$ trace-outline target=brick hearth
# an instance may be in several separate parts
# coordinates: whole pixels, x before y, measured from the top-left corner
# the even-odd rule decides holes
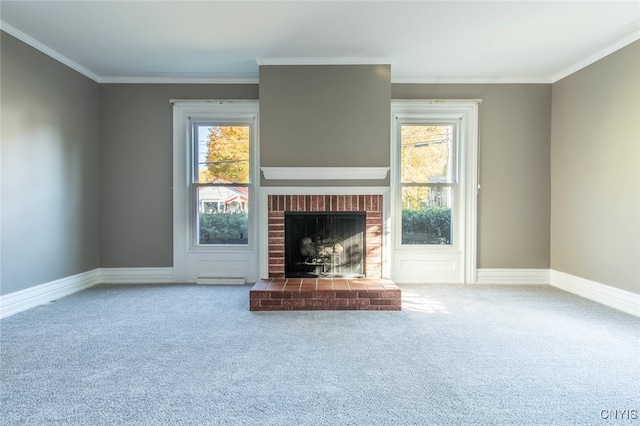
[[[365,277],[370,278],[382,278],[382,195],[268,195],[268,272],[270,278],[284,278],[285,274],[284,239],[284,212],[348,212],[365,211],[366,217]]]
[[[258,280],[250,292],[250,311],[315,310],[401,310],[401,290],[390,280],[365,278],[359,279],[325,278],[273,278]]]

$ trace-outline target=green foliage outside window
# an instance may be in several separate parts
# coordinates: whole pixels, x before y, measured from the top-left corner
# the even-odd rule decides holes
[[[199,244],[248,244],[248,214],[245,212],[234,212],[230,213],[200,213],[199,218]]]
[[[436,245],[451,244],[451,209],[448,207],[434,207],[415,210],[413,209],[402,209],[402,244],[425,244]]]

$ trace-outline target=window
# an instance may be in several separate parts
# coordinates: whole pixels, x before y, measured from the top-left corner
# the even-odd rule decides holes
[[[230,120],[192,120],[193,155],[192,188],[195,207],[194,209],[195,239],[196,245],[247,245],[249,241],[249,208],[251,193],[250,168],[252,129],[251,124]]]
[[[257,253],[256,247],[257,211],[256,195],[259,189],[257,162],[259,147],[259,105],[257,100],[172,100],[173,112],[173,245],[175,280],[179,282],[204,282],[212,277],[244,277],[247,282],[258,280]]]
[[[455,126],[451,124],[421,123],[406,122],[399,125],[400,135],[400,188],[401,214],[401,245],[451,245],[453,240],[452,223],[452,210],[457,193],[455,134]]]
[[[475,282],[476,264],[477,147],[478,137],[478,101],[412,100],[391,101],[392,123],[391,179],[392,231],[394,238],[392,256],[392,275],[394,280],[407,283],[420,282]]]

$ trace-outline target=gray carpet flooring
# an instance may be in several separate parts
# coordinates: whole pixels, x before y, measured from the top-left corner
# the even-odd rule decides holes
[[[4,425],[208,425],[378,425],[623,424],[640,422],[640,319],[547,286],[485,286],[437,285],[403,286],[402,312],[249,312],[248,305],[249,286],[150,285],[130,286],[100,285],[0,321],[1,393],[0,422]],[[621,414],[621,410],[637,410],[636,419]]]

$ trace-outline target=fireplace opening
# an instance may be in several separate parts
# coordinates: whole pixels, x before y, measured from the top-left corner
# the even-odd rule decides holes
[[[327,277],[360,278],[365,276],[365,234],[366,212],[285,212],[285,277],[291,278],[300,277],[304,278]]]

